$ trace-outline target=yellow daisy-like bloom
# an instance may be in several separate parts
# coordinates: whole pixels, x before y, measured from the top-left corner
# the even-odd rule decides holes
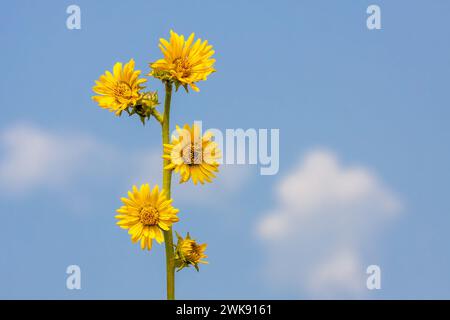
[[[211,178],[215,178],[214,172],[218,172],[218,168],[219,164],[216,160],[222,156],[216,143],[210,140],[213,136],[211,132],[206,132],[202,138],[199,126],[195,124],[191,127],[186,123],[183,128],[176,126],[179,137],[172,136],[171,144],[164,144],[164,153],[163,158],[170,162],[163,168],[169,170],[173,170],[180,173],[181,178],[180,183],[187,182],[191,177],[194,184],[208,182],[212,182]]]
[[[162,79],[167,79],[177,82],[187,88],[187,84],[195,91],[200,91],[195,83],[199,81],[206,80],[209,75],[216,70],[213,67],[215,60],[210,57],[215,53],[211,45],[208,45],[208,41],[199,39],[194,42],[194,32],[185,40],[184,35],[179,35],[171,30],[170,33],[170,41],[161,38],[159,46],[164,56],[164,58],[150,64],[152,71],[149,75]]]
[[[138,99],[142,97],[140,90],[144,88],[144,87],[140,85],[148,80],[139,77],[141,70],[134,70],[135,63],[133,59],[132,59],[122,67],[122,63],[118,62],[113,66],[113,73],[107,71],[96,81],[96,85],[93,87],[93,91],[99,95],[91,97],[103,108],[115,112],[116,115],[120,115],[127,107],[135,105]]]
[[[173,199],[167,199],[164,189],[160,192],[157,184],[151,191],[149,184],[144,184],[139,189],[135,186],[128,193],[128,198],[120,198],[124,205],[116,211],[120,214],[115,217],[119,220],[117,223],[122,229],[128,229],[133,243],[140,241],[141,248],[150,250],[152,246],[152,240],[154,239],[159,243],[163,242],[164,238],[162,230],[169,230],[173,223],[180,221],[176,214],[180,211],[171,205]]]
[[[178,240],[176,251],[176,263],[178,270],[180,270],[188,266],[192,265],[198,270],[198,264],[208,264],[208,262],[202,259],[208,257],[204,253],[208,244],[199,244],[193,239],[191,239],[189,233],[187,233],[186,239],[177,234]]]

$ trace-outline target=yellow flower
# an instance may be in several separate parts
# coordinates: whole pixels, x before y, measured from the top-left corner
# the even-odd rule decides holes
[[[120,214],[115,217],[119,220],[117,223],[122,229],[128,229],[133,243],[140,241],[141,248],[150,250],[152,246],[152,240],[154,239],[160,244],[164,239],[162,230],[169,230],[173,223],[180,221],[176,215],[179,210],[174,208],[171,204],[173,200],[167,199],[164,189],[160,192],[157,184],[151,191],[149,184],[144,184],[138,189],[135,185],[128,193],[128,198],[120,198],[124,205],[116,211]]]
[[[211,178],[215,178],[214,172],[218,172],[218,164],[217,160],[221,155],[216,143],[211,141],[212,133],[208,132],[202,137],[199,126],[194,124],[192,128],[186,123],[183,128],[176,126],[179,137],[172,136],[171,144],[164,144],[164,152],[163,159],[167,159],[168,163],[163,169],[169,170],[173,170],[180,173],[181,178],[179,183],[183,183],[192,178],[193,184],[208,182],[212,182]]]
[[[96,81],[96,85],[93,87],[93,91],[99,95],[91,97],[103,108],[115,112],[116,115],[120,115],[122,111],[126,109],[130,106],[134,106],[139,98],[142,96],[140,92],[144,87],[140,85],[148,80],[139,77],[141,70],[134,70],[135,63],[133,59],[132,59],[122,67],[122,63],[118,62],[113,66],[113,73],[107,71]]]
[[[198,272],[198,264],[208,264],[208,262],[202,259],[208,257],[204,253],[208,244],[198,244],[195,240],[191,239],[188,232],[186,238],[181,237],[177,232],[178,242],[176,248],[176,264],[178,271],[186,267],[193,265]]]
[[[210,58],[214,53],[211,45],[208,45],[208,41],[199,39],[194,42],[194,33],[192,33],[186,41],[183,35],[179,35],[171,30],[170,33],[170,42],[164,39],[160,39],[159,47],[165,57],[150,64],[152,71],[149,75],[165,80],[169,80],[174,81],[177,86],[182,85],[186,89],[189,84],[194,91],[200,91],[195,83],[199,81],[206,80],[209,75],[216,70],[213,67],[215,60]]]

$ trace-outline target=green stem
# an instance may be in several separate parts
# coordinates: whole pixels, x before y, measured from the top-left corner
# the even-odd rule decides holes
[[[168,231],[164,231],[164,235],[166,256],[167,287],[167,300],[175,300],[175,262],[172,227]],[[162,145],[170,143],[169,139],[170,121],[170,109],[172,90],[172,84],[166,81],[165,86],[165,94],[164,113],[162,125]],[[171,198],[171,182],[172,170],[165,170],[164,167],[169,164],[169,160],[164,159],[163,164],[163,188],[166,192],[167,197]]]

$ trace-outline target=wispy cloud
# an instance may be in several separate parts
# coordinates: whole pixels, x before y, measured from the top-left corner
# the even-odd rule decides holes
[[[368,253],[367,245],[401,212],[402,205],[395,195],[382,183],[375,173],[365,167],[357,166],[348,167],[340,163],[336,155],[329,150],[313,150],[307,154],[276,188],[277,206],[269,212],[264,213],[257,229],[259,235],[268,251],[266,270],[274,284],[305,292],[316,297],[329,297],[338,295],[357,296],[362,293],[365,287],[364,275],[366,266],[362,265],[362,257]]]
[[[46,186],[51,187],[67,183],[89,159],[89,155],[93,153],[98,147],[93,139],[87,136],[79,135],[60,134],[56,135],[32,125],[21,123],[8,128],[0,133],[0,146],[2,150],[0,161],[0,187],[4,190],[16,193],[24,193],[38,187]]]

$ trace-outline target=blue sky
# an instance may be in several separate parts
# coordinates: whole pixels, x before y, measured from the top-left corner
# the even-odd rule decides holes
[[[449,203],[450,173],[448,76],[450,72],[450,30],[446,22],[450,4],[446,1],[208,1],[138,1],[118,2],[99,1],[75,1],[81,8],[82,30],[66,29],[66,9],[73,1],[16,1],[3,4],[0,14],[3,72],[0,82],[2,114],[0,118],[0,207],[3,228],[0,234],[0,298],[56,298],[67,299],[96,298],[155,299],[164,298],[164,251],[162,245],[147,253],[132,244],[124,231],[115,226],[114,213],[121,197],[135,182],[159,183],[159,129],[155,123],[143,127],[136,118],[118,118],[96,106],[91,99],[93,81],[114,63],[134,58],[139,69],[148,70],[147,63],[159,58],[158,38],[167,37],[170,29],[186,35],[192,32],[214,44],[217,72],[200,85],[201,93],[177,93],[173,99],[173,124],[202,120],[205,128],[280,128],[280,172],[273,176],[261,176],[255,166],[228,166],[214,184],[197,188],[174,185],[173,198],[180,211],[179,231],[189,231],[202,242],[208,242],[209,264],[198,273],[188,269],[177,275],[177,297],[192,299],[210,298],[299,299],[320,297],[403,298],[450,298]],[[382,290],[370,291],[363,288],[365,268],[372,263],[382,267]],[[65,286],[67,265],[78,264],[82,271],[82,290],[68,291]],[[366,8],[374,2],[381,7],[382,31],[366,29]],[[273,226],[280,222],[291,226],[289,239],[282,238]],[[292,258],[279,258],[287,239]],[[151,88],[163,90],[157,80],[149,80]],[[270,229],[264,236],[261,232],[263,223]]]

